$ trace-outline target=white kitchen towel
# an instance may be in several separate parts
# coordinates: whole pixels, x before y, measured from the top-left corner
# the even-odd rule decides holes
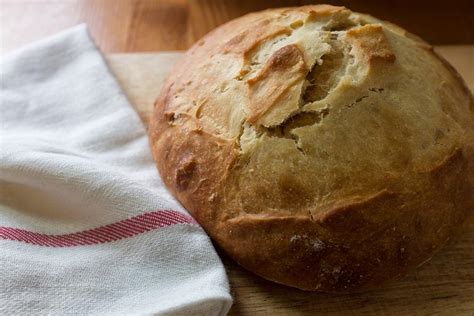
[[[222,315],[227,313],[232,303],[225,271],[207,235],[165,189],[152,160],[144,127],[106,66],[102,56],[90,38],[85,26],[79,26],[4,56],[0,63],[1,84],[0,99],[0,189],[0,314],[141,314]]]

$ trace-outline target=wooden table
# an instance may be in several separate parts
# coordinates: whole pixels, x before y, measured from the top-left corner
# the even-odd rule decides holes
[[[306,292],[274,284],[253,275],[236,264],[219,250],[227,271],[235,301],[230,314],[239,315],[273,314],[342,315],[459,315],[474,316],[474,216],[472,216],[461,233],[428,263],[419,268],[402,280],[391,284],[385,289],[360,294],[342,295],[332,295]],[[172,66],[180,57],[181,53],[162,53],[158,54],[114,54],[108,56],[109,65],[146,125],[152,109],[153,102],[158,93],[162,81]],[[461,72],[471,90],[474,90],[474,45],[470,46],[445,46],[436,48],[438,52],[444,56]]]
[[[173,50],[182,50],[187,48],[198,39],[215,27],[231,19],[252,11],[264,9],[269,7],[294,6],[311,3],[326,3],[346,6],[353,10],[367,13],[399,24],[433,44],[439,45],[456,44],[474,44],[474,0],[318,0],[161,0],[0,0],[0,52],[4,52],[82,22],[88,23],[92,34],[103,51],[108,52],[135,52]]]

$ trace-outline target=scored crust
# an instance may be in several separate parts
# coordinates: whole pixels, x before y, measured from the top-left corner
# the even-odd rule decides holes
[[[386,281],[397,278],[428,259],[446,242],[471,209],[472,183],[467,175],[473,172],[474,107],[471,94],[455,71],[434,53],[431,46],[395,25],[340,7],[313,5],[296,8],[273,9],[246,15],[217,28],[194,45],[169,75],[156,102],[149,133],[153,154],[163,181],[173,194],[226,252],[244,267],[269,280],[303,289],[331,292],[354,291],[375,287]]]

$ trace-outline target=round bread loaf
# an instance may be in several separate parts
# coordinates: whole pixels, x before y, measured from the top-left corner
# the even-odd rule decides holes
[[[296,8],[275,9],[249,14],[219,27],[195,44],[169,75],[156,102],[150,128],[152,151],[164,183],[175,196],[206,230],[216,243],[241,265],[266,279],[302,289],[331,292],[354,291],[375,287],[406,274],[408,270],[428,260],[449,238],[466,216],[471,207],[472,184],[467,176],[472,170],[471,146],[474,139],[474,107],[471,93],[451,66],[435,54],[431,46],[395,25],[340,7],[315,5]]]

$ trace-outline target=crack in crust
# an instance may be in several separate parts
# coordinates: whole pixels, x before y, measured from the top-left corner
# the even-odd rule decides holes
[[[352,21],[338,24],[339,31],[333,32],[329,22],[327,27],[332,31],[319,31],[330,34],[329,40],[330,50],[322,55],[320,59],[315,61],[310,69],[304,62],[303,55],[298,46],[293,44],[284,46],[278,50],[266,61],[265,65],[257,75],[247,80],[250,91],[250,105],[258,105],[259,110],[246,120],[256,128],[259,136],[263,134],[272,137],[277,137],[290,139],[294,141],[296,148],[300,153],[305,154],[298,136],[292,132],[293,129],[317,124],[329,114],[329,106],[319,111],[303,111],[304,106],[310,103],[324,99],[337,85],[346,72],[349,65],[349,54],[350,48],[342,40],[337,42],[338,36],[343,29],[349,29],[360,25]],[[287,118],[279,119],[279,123],[271,124],[272,121],[267,124],[257,121],[272,109],[278,109],[278,104],[281,100],[288,104],[294,102],[294,109],[282,114]],[[291,76],[293,80],[287,81],[279,90],[271,91],[271,96],[265,95],[258,99],[253,91],[264,90],[265,85],[275,87],[280,77],[280,72],[285,72],[288,76],[288,71],[293,72],[296,66],[297,76]],[[245,121],[242,121],[238,138],[238,146],[244,129]],[[278,40],[273,40],[272,45],[285,39],[279,36]],[[291,86],[299,88],[299,95],[295,94],[295,90]],[[246,70],[245,75],[249,75]],[[302,74],[305,74],[304,80]]]
[[[284,25],[276,23],[272,30],[267,32],[259,31],[249,37],[258,38],[251,47],[244,51],[242,67],[235,78],[240,81],[246,79],[249,93],[249,109],[246,121],[255,126],[262,125],[266,127],[276,126],[287,118],[300,112],[304,103],[309,103],[324,99],[338,83],[350,64],[350,46],[342,35],[354,30],[357,36],[357,28],[365,28],[370,23],[351,17],[351,11],[343,9],[320,14],[309,9],[307,19],[298,19],[294,21],[289,21]],[[316,17],[327,21],[312,30],[315,40],[321,40],[321,52],[313,51],[309,53],[300,43],[298,30],[317,21]],[[237,46],[235,39],[230,42]]]
[[[293,132],[295,129],[308,126],[312,126],[321,122],[323,118],[329,115],[329,108],[325,108],[320,111],[310,112],[304,111],[298,112],[293,115],[289,117],[283,122],[276,126],[267,128],[262,126],[258,127],[258,129],[261,133],[266,135],[270,137],[274,137],[285,138],[293,140],[298,151],[305,155],[305,153],[300,143],[299,137],[295,134]]]
[[[321,61],[313,66],[306,76],[307,85],[302,97],[302,98],[305,103],[309,103],[324,99],[337,84],[345,67],[344,66],[347,57],[342,48],[340,43],[335,42],[330,44],[332,48],[330,52],[322,56]]]

